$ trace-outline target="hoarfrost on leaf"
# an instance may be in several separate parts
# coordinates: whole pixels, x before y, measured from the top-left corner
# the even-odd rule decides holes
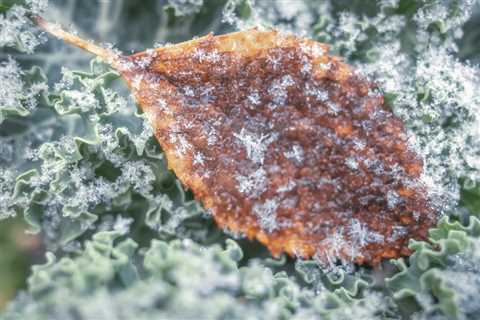
[[[27,1],[27,6],[14,5],[4,13],[0,13],[0,47],[13,47],[21,51],[28,53],[32,53],[36,47],[44,41],[45,37],[40,36],[38,29],[36,29],[28,16],[33,13],[37,14],[42,12],[46,7],[46,1]]]
[[[27,84],[24,80],[27,75],[13,58],[9,57],[8,60],[0,62],[0,83],[2,84],[0,87],[0,123],[2,123],[4,117],[3,113],[10,112],[25,116],[34,110],[37,105],[37,99],[40,93],[41,93],[48,89],[46,83],[42,82],[35,82]]]

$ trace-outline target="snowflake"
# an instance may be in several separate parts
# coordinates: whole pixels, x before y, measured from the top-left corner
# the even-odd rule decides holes
[[[276,211],[279,205],[277,201],[273,199],[269,199],[262,203],[255,203],[252,210],[256,214],[259,219],[259,223],[262,229],[270,233],[278,228],[279,226],[277,222],[277,218]]]
[[[297,163],[301,163],[304,159],[304,152],[303,148],[299,145],[293,145],[292,148],[292,150],[287,152],[284,152],[285,157],[289,158],[287,159],[292,159],[296,161]]]
[[[256,163],[263,164],[265,154],[268,148],[269,144],[276,140],[278,134],[270,134],[264,135],[262,134],[259,136],[242,128],[239,134],[234,133],[234,135],[237,139],[241,141],[247,152],[247,157],[251,160]]]
[[[267,185],[267,181],[266,172],[262,167],[251,174],[247,176],[238,175],[235,177],[238,183],[238,190],[242,193],[244,193],[252,197],[258,196],[263,193],[266,189]]]

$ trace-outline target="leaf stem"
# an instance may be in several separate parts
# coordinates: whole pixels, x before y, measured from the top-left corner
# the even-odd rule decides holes
[[[104,60],[107,63],[117,70],[121,70],[121,64],[122,56],[110,49],[99,46],[90,41],[84,39],[64,30],[61,26],[57,24],[51,23],[39,16],[36,15],[32,17],[33,22],[40,28],[46,32],[68,43],[80,48],[97,56]]]

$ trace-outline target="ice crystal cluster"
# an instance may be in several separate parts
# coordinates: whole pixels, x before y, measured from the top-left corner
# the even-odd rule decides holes
[[[473,0],[444,1],[438,0],[326,1],[304,0],[181,0],[129,2],[125,1],[62,1],[0,1],[0,215],[0,225],[21,216],[44,245],[43,259],[32,267],[25,286],[0,315],[1,319],[194,319],[351,319],[352,313],[358,319],[477,319],[480,291],[480,186],[480,96],[479,3]],[[271,26],[331,44],[329,49],[379,85],[393,112],[405,123],[410,147],[421,156],[424,166],[422,181],[428,190],[431,203],[443,218],[431,231],[429,241],[411,241],[411,257],[382,263],[382,268],[337,265],[333,260],[327,269],[315,260],[273,259],[259,245],[217,229],[209,215],[168,169],[166,160],[144,116],[140,114],[118,74],[90,56],[39,33],[28,18],[39,13],[49,19],[71,26],[103,43],[111,43],[126,52],[184,40],[211,32],[222,33],[252,26],[266,28]],[[232,143],[245,152],[247,158],[261,168],[269,145],[277,139],[275,135],[257,134],[253,127],[236,130]],[[260,170],[232,177],[242,192],[253,198],[266,188],[267,172]],[[385,240],[382,235],[367,230],[361,220],[352,219],[346,228],[358,246]],[[276,230],[276,199],[268,199],[252,208],[264,229]],[[273,83],[277,105],[281,104],[291,80],[284,77]],[[283,156],[299,164],[309,156],[294,144]],[[304,89],[313,99],[326,100],[325,92]],[[179,135],[171,138],[180,153],[187,147]],[[358,160],[353,157],[343,160],[352,171],[359,167]],[[259,104],[259,92],[251,92],[248,98],[252,106]],[[279,187],[279,193],[295,188],[294,180]],[[200,153],[193,158],[198,167],[208,160]],[[389,192],[388,205],[395,206],[399,195]],[[330,249],[336,251],[339,239],[332,236]],[[211,146],[222,138],[211,134]],[[221,60],[217,54],[200,57]],[[201,97],[210,100],[208,89]],[[183,87],[185,95],[195,89]],[[333,104],[328,112],[338,112]],[[158,106],[168,108],[164,101]]]

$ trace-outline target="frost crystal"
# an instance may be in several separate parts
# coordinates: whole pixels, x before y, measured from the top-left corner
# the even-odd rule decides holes
[[[236,175],[235,179],[236,179],[238,183],[238,187],[237,187],[239,191],[246,194],[251,197],[255,197],[261,195],[266,189],[268,180],[267,182],[266,171],[262,168],[260,168],[248,176]]]
[[[357,219],[352,219],[351,223],[348,230],[348,233],[355,246],[363,247],[369,243],[376,242],[380,242],[384,241],[384,236],[371,230],[363,223]]]
[[[27,76],[18,65],[16,61],[9,57],[8,60],[0,62],[0,124],[2,121],[2,109],[8,110],[23,115],[25,115],[33,110],[37,105],[37,98],[40,93],[48,89],[47,85],[42,82],[26,84],[23,78]]]
[[[304,152],[303,148],[299,145],[293,145],[291,151],[285,152],[285,154],[284,154],[288,159],[292,159],[296,161],[297,163],[301,163],[303,161],[304,157]]]
[[[246,150],[247,156],[249,159],[256,163],[263,164],[265,154],[268,148],[269,144],[276,140],[277,137],[276,134],[266,134],[256,135],[255,133],[248,131],[243,127],[239,133],[234,135],[242,144]]]
[[[356,158],[350,157],[346,159],[345,162],[347,166],[348,167],[353,170],[357,170],[359,165],[358,166],[358,162],[354,159]]]
[[[273,101],[275,105],[284,105],[288,97],[288,90],[287,92],[288,87],[295,85],[295,81],[293,79],[290,75],[286,75],[279,79],[275,79],[272,83],[271,87],[270,87],[268,92],[272,97],[272,101]]]
[[[255,203],[253,207],[253,212],[258,216],[259,220],[260,227],[267,232],[271,233],[271,232],[279,228],[279,224],[278,226],[276,211],[279,205],[277,201],[273,199],[269,199],[262,203]]]

